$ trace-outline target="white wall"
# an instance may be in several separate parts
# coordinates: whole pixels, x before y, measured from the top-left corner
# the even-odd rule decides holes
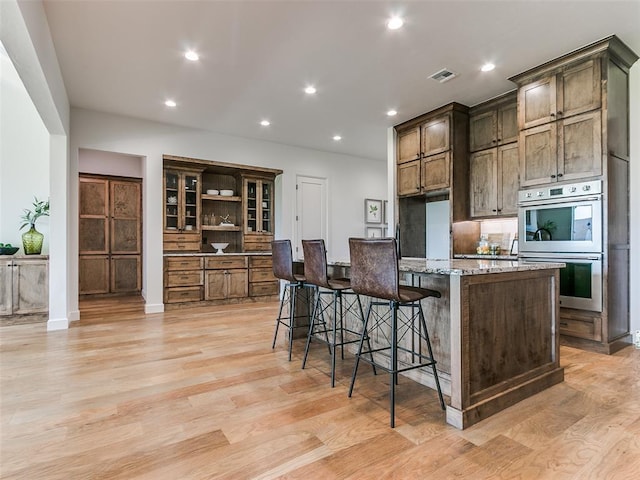
[[[86,149],[80,149],[78,156],[78,172],[83,173],[105,175],[135,178],[143,178],[143,160],[140,156],[125,155],[112,152],[108,152]]]
[[[78,172],[79,149],[89,149],[143,157],[143,208],[145,212],[143,231],[144,264],[143,285],[147,311],[159,311],[162,306],[162,154],[169,154],[204,159],[282,169],[284,173],[275,184],[280,200],[276,206],[276,215],[279,219],[276,225],[276,238],[293,238],[295,226],[295,175],[323,177],[328,179],[329,219],[327,246],[331,259],[348,259],[348,237],[364,234],[363,208],[364,198],[386,198],[387,182],[385,162],[212,133],[207,131],[185,128],[81,109],[71,109],[70,163],[72,172]],[[77,258],[77,202],[73,202],[70,214],[73,232],[68,239]],[[71,182],[69,194],[70,199],[77,199],[77,182]],[[77,279],[77,261],[70,276]],[[73,286],[77,298],[77,280]]]
[[[41,200],[49,199],[49,134],[11,61],[0,43],[0,208],[0,242],[22,248],[18,254],[23,254],[21,236],[28,228],[20,230],[22,222],[20,218],[25,208],[33,209],[34,196]],[[42,217],[36,221],[36,229],[45,235],[42,254],[49,254],[49,217]]]

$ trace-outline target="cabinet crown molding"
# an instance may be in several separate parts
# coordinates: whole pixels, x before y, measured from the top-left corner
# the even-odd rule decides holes
[[[519,85],[529,82],[536,77],[547,75],[552,72],[566,66],[570,63],[586,60],[606,53],[615,58],[627,69],[640,57],[614,34],[605,38],[580,48],[518,74],[507,79]]]

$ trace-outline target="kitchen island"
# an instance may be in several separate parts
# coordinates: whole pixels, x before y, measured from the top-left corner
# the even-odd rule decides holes
[[[440,299],[429,298],[422,301],[443,391],[451,397],[446,408],[446,422],[458,428],[464,429],[534,394],[563,381],[564,371],[559,362],[559,270],[564,264],[533,263],[518,261],[457,259],[445,260],[415,259],[400,260],[400,269],[403,283],[437,290],[443,295]],[[404,373],[422,384],[435,388],[433,377],[425,368]],[[348,276],[348,263],[335,262],[332,267],[334,274]],[[373,344],[383,340],[385,332],[372,332]],[[403,340],[408,344],[417,340],[409,337]]]

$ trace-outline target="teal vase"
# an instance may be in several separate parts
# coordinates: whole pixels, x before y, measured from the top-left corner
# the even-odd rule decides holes
[[[32,223],[30,230],[22,235],[23,248],[25,255],[39,255],[42,250],[44,235],[36,230],[34,225]]]

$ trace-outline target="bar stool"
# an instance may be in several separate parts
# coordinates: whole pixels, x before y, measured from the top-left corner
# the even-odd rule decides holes
[[[345,326],[344,316],[357,302],[358,310],[358,318],[363,322],[364,316],[359,296],[355,295],[355,301],[347,305],[346,312],[343,303],[344,292],[352,287],[348,278],[329,278],[327,272],[326,250],[324,240],[302,240],[304,254],[306,283],[316,286],[316,294],[302,365],[304,370],[308,356],[309,349],[312,338],[327,344],[331,358],[331,388],[335,386],[336,347],[341,347],[341,358],[344,359],[344,345],[359,342],[361,338],[368,343],[368,336],[364,333],[354,331]],[[325,321],[324,313],[331,307],[333,312],[330,324]],[[331,295],[331,300],[324,305],[322,301],[322,295]],[[345,334],[352,334],[352,339],[345,338]],[[316,336],[324,334],[324,338]]]
[[[361,337],[358,348],[349,393],[351,397],[360,360],[370,363],[390,373],[390,427],[395,428],[395,387],[398,381],[398,373],[418,368],[431,366],[441,406],[444,411],[445,406],[429,336],[420,300],[430,297],[440,298],[440,293],[429,289],[400,285],[396,242],[394,238],[372,239],[350,238],[351,284],[353,292],[386,301],[371,301],[364,322],[363,332],[367,331],[373,305],[388,305],[391,313],[390,346],[363,350],[365,338]],[[409,332],[416,335],[427,343],[428,355],[423,355],[421,347],[417,353],[414,347],[408,348],[399,344]],[[364,356],[390,350],[390,358],[387,364],[376,362]],[[411,307],[410,319],[401,314],[400,319],[401,326],[398,325],[398,310],[402,307]],[[398,350],[411,354],[411,360],[402,361],[405,365],[399,367]],[[389,322],[388,315],[376,317],[376,323],[369,331]],[[415,310],[419,316],[418,329],[415,329]],[[417,356],[419,363],[414,363]]]
[[[274,336],[273,338],[272,349],[275,348],[279,326],[281,324],[288,328],[289,342],[288,360],[291,361],[294,328],[308,328],[308,324],[300,325],[296,325],[295,318],[309,318],[309,307],[310,301],[309,290],[310,286],[306,284],[304,275],[294,273],[293,268],[293,260],[291,244],[290,240],[286,239],[284,240],[275,240],[271,242],[272,250],[272,267],[274,276],[279,279],[287,282],[283,293],[280,299],[279,312],[276,321]],[[307,303],[307,315],[296,316],[296,298],[300,288],[304,288],[306,293]],[[286,317],[282,316],[283,308],[285,303],[288,303],[289,311]]]

